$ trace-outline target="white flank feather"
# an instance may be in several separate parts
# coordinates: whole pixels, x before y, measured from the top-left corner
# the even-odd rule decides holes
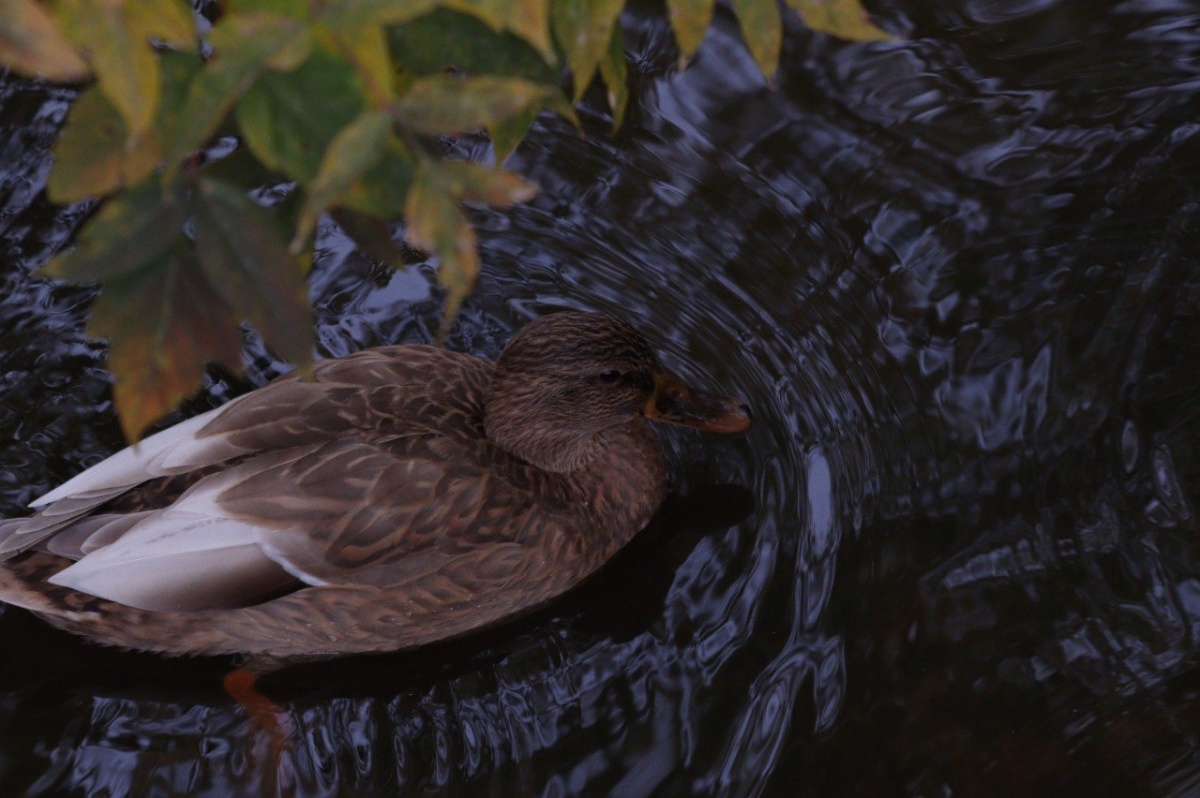
[[[198,466],[219,462],[239,452],[231,447],[221,438],[197,439],[196,434],[211,420],[231,406],[230,403],[187,420],[151,436],[136,445],[124,449],[79,474],[31,503],[30,507],[38,509],[67,497],[78,496],[89,493],[109,493],[116,489],[126,489],[149,479],[181,472]]]

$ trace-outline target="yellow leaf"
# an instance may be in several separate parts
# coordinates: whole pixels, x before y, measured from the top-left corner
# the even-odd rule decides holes
[[[568,65],[574,77],[574,98],[576,102],[583,96],[607,50],[623,5],[623,0],[559,0],[554,7],[553,25],[555,34],[560,46],[566,54]]]
[[[439,262],[439,280],[447,289],[445,314],[440,337],[446,332],[462,301],[474,286],[478,275],[478,257],[476,237],[471,225],[457,206],[457,201],[441,171],[447,165],[422,161],[416,172],[406,205],[405,216],[407,237],[412,244],[436,255]]]
[[[613,114],[613,127],[614,131],[620,128],[623,122],[629,97],[627,82],[627,66],[625,60],[622,31],[619,25],[614,27],[605,59],[600,64],[600,72],[606,85],[608,101]]]
[[[305,21],[310,18],[310,5],[308,0],[224,0],[223,6],[226,14],[246,14],[263,13]]]
[[[456,161],[442,163],[437,166],[434,181],[456,200],[486,204],[501,207],[529,200],[537,194],[539,186],[524,179],[515,173],[471,162]]]
[[[309,188],[307,200],[291,245],[292,252],[298,252],[313,229],[317,216],[323,211],[364,172],[374,166],[382,159],[391,129],[391,115],[384,110],[372,110],[363,114],[340,131],[329,144],[315,179]]]
[[[788,5],[800,14],[806,26],[813,30],[828,33],[839,38],[856,41],[890,40],[892,36],[874,25],[858,0],[786,0]]]
[[[337,52],[356,69],[361,76],[369,100],[375,105],[381,107],[390,103],[393,98],[392,88],[396,71],[391,59],[384,30],[378,23],[371,22],[354,26],[318,28],[318,41],[328,42],[329,48]]]
[[[75,44],[85,51],[96,74],[100,88],[125,119],[131,136],[137,137],[144,134],[154,118],[159,98],[159,61],[143,31],[131,23],[121,0],[61,0],[55,7],[56,18],[64,34]]]
[[[497,164],[502,164],[515,149],[543,110],[555,112],[572,123],[576,128],[580,128],[580,122],[574,106],[565,96],[558,92],[552,92],[535,101],[520,112],[500,121],[487,125],[487,131],[492,140],[494,156]]]
[[[186,5],[180,0],[125,0],[124,7],[129,26],[141,40],[148,41],[152,38],[157,38],[176,48],[194,50],[196,45],[197,33],[195,21],[190,6]]]
[[[541,110],[539,105],[530,105],[521,112],[513,115],[504,120],[487,125],[488,134],[492,140],[494,157],[497,164],[502,164],[515,149],[537,117]]]
[[[0,65],[30,77],[43,77],[55,81],[76,81],[84,79],[89,73],[87,65],[71,44],[59,31],[46,11],[31,0],[4,0],[0,5]]]
[[[422,133],[435,135],[467,132],[491,125],[520,113],[535,100],[546,97],[557,88],[518,78],[481,77],[464,80],[447,76],[431,76],[414,80],[411,89],[397,102],[397,110],[402,124]]]
[[[47,186],[48,195],[55,203],[68,203],[103,195],[138,183],[153,172],[161,157],[161,148],[157,132],[152,128],[139,138],[132,139],[122,118],[101,92],[93,87],[82,92],[72,105],[66,124],[54,146],[54,162]]]
[[[698,49],[712,20],[714,0],[667,0],[668,16],[676,37],[683,58],[687,59]]]
[[[764,75],[770,80],[777,69],[782,41],[782,20],[775,0],[733,0],[733,6],[749,50]]]
[[[332,27],[345,30],[367,25],[397,25],[426,14],[440,3],[435,0],[329,0],[324,7],[323,18]]]

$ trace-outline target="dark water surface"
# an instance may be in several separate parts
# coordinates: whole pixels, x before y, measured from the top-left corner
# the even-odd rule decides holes
[[[630,125],[610,140],[598,114],[586,115],[587,137],[545,119],[510,162],[545,188],[534,202],[504,214],[480,213],[486,273],[450,344],[492,355],[522,321],[559,306],[616,310],[647,332],[673,368],[751,399],[757,423],[742,440],[672,430],[664,438],[676,488],[656,523],[598,578],[541,614],[493,634],[423,651],[298,668],[269,678],[263,687],[289,711],[294,732],[280,787],[299,795],[425,794],[600,795],[1194,795],[1200,793],[1200,462],[1200,7],[1188,2],[973,2],[876,5],[901,42],[853,46],[791,28],[776,91],[768,90],[723,14],[691,70],[677,74],[665,25],[647,12],[625,17],[637,76]],[[220,690],[226,661],[169,661],[86,646],[9,607],[0,612],[0,795],[253,794],[265,786],[262,734]],[[58,212],[40,194],[69,93],[11,81],[0,86],[0,503],[6,514],[119,446],[101,354],[81,333],[91,291],[28,276],[67,240],[87,208]],[[428,340],[440,310],[425,266],[391,276],[327,227],[311,283],[325,357],[384,343]],[[250,340],[248,383],[215,380],[188,412],[214,405],[284,369]],[[462,142],[466,155],[486,157],[486,144]]]

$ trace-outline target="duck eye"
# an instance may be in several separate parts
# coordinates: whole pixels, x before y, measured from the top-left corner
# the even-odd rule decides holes
[[[611,369],[601,373],[599,376],[600,381],[607,384],[613,384],[617,382],[621,379],[622,375],[620,371],[616,369]]]

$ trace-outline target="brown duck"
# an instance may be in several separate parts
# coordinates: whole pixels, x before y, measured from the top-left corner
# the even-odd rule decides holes
[[[645,418],[721,432],[744,431],[751,418],[743,402],[696,392],[663,370],[651,347],[630,325],[607,314],[564,312],[533,321],[512,339],[497,362],[426,346],[385,346],[317,364],[311,378],[284,378],[123,450],[37,500],[33,517],[0,522],[0,601],[27,608],[56,626],[107,645],[178,655],[239,653],[266,660],[284,661],[410,648],[488,627],[544,604],[591,575],[645,526],[664,498],[666,477],[662,456]]]

